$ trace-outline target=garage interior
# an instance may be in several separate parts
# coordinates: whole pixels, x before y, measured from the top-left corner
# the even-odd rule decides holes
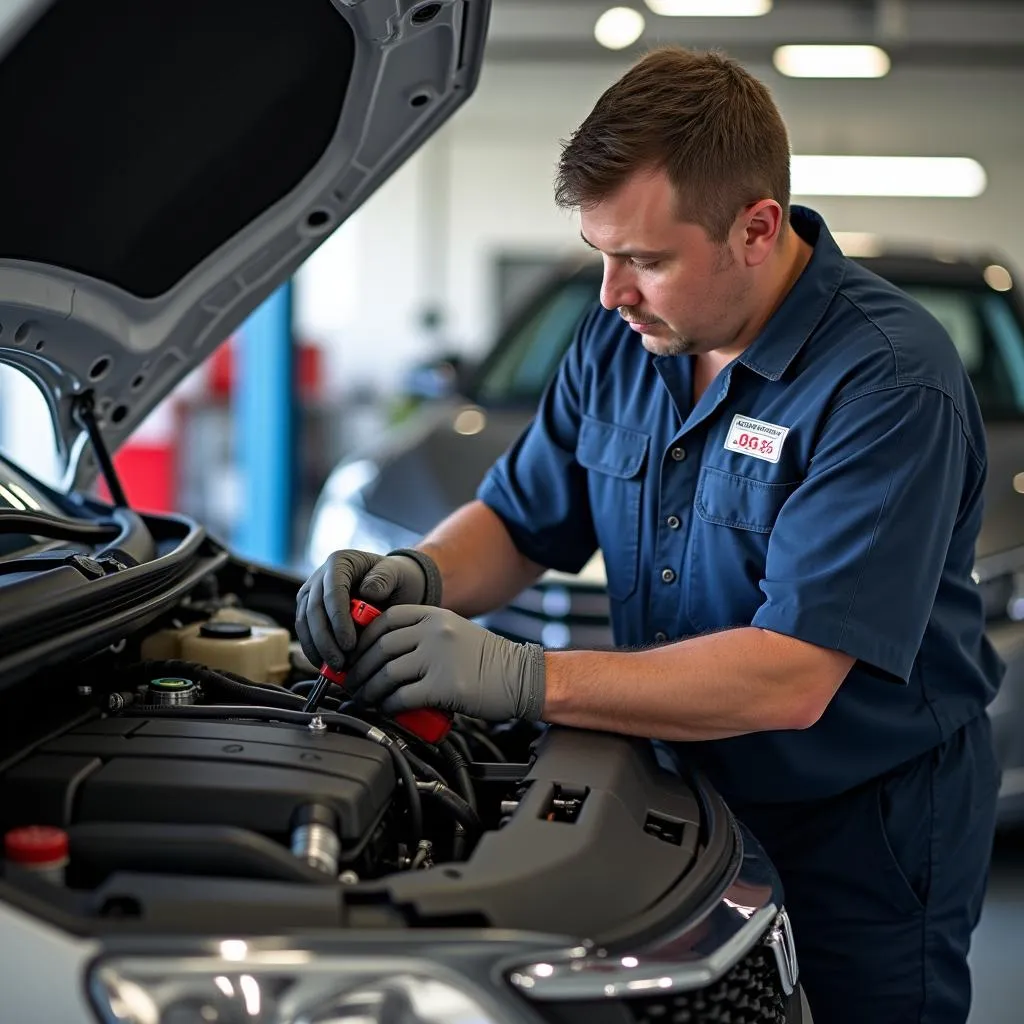
[[[597,97],[643,53],[660,43],[723,51],[741,61],[771,89],[791,133],[794,201],[818,209],[847,255],[869,261],[896,252],[952,268],[969,263],[995,296],[1013,302],[1024,324],[1024,229],[1019,190],[1024,174],[1024,3],[1014,0],[494,0],[480,81],[471,98],[342,225],[328,232],[314,253],[138,426],[113,457],[132,508],[193,517],[244,558],[306,577],[334,549],[394,542],[355,517],[349,499],[368,483],[369,461],[437,404],[456,403],[455,432],[470,437],[547,382],[556,366],[539,355],[548,326],[579,315],[596,290],[550,299],[551,284],[595,261],[580,240],[579,218],[554,207],[552,181],[562,143],[589,112]],[[999,826],[986,905],[971,951],[974,997],[970,1024],[1018,1024],[1024,1002],[1024,813]],[[0,453],[55,488],[64,473],[47,404],[33,379],[0,361]],[[598,586],[597,611],[556,581],[543,596],[543,613],[512,608],[502,628],[535,615],[539,640],[553,648],[572,646],[608,625]],[[1024,522],[1024,342],[1014,351],[1000,350],[1001,428],[1018,420],[1007,455],[1019,522]],[[439,461],[407,465],[397,504],[417,503],[420,518],[395,535],[410,544],[447,511]],[[1024,622],[1024,563],[998,577],[997,626]],[[965,360],[982,341],[965,308],[938,300],[933,312],[963,344]],[[532,365],[494,355],[496,342],[537,332]],[[1024,764],[1017,763],[1003,779],[1024,808]],[[18,2],[0,3],[0,28],[20,14]],[[110,487],[98,479],[93,494],[109,500]],[[491,407],[481,381],[497,381]]]

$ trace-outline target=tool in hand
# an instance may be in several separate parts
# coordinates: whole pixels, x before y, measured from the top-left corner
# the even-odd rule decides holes
[[[452,726],[452,715],[437,709],[424,708],[400,713],[395,716],[395,723],[429,743],[437,743],[446,737]],[[317,680],[303,708],[303,712],[316,712],[331,683],[344,686],[346,675],[344,671],[334,671],[325,662],[321,667]],[[352,599],[350,607],[353,620],[357,627],[365,627],[381,614],[380,610],[362,600]]]

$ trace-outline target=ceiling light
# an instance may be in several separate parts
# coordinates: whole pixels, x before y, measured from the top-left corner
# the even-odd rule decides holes
[[[597,20],[594,31],[595,39],[604,47],[614,50],[619,50],[630,46],[638,40],[645,28],[645,19],[641,13],[633,9],[625,7],[615,7],[604,12]]]
[[[994,291],[1005,292],[1011,290],[1012,286],[1012,278],[1009,271],[1003,266],[996,264],[991,264],[984,269],[983,276],[985,281]]]
[[[776,69],[782,74],[792,77],[815,78],[881,78],[890,71],[891,61],[885,50],[873,45],[783,45],[774,50],[773,61]]]
[[[753,17],[765,15],[772,10],[772,0],[644,0],[653,13],[665,16],[718,17]]]
[[[987,181],[984,169],[975,159],[960,157],[913,157],[794,155],[791,162],[792,183],[791,190],[794,195],[925,197],[976,197],[984,191]]]

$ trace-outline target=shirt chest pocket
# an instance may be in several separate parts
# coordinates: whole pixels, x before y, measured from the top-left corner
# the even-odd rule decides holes
[[[639,554],[639,537],[644,466],[650,443],[649,434],[584,416],[577,441],[576,458],[580,465],[587,470],[588,488],[592,516],[598,541],[605,561],[609,596],[617,600],[627,599],[636,588]]]
[[[686,559],[687,613],[696,628],[703,630],[749,623],[764,598],[758,586],[764,577],[770,535],[784,503],[797,487],[798,483],[775,483],[738,475],[708,466],[703,468],[698,485]]]

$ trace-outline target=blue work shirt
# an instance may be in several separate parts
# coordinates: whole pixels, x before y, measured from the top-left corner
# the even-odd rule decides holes
[[[691,356],[652,356],[615,309],[589,311],[528,429],[490,471],[477,494],[502,519],[519,551],[544,566],[577,573],[599,546],[605,559],[615,641],[624,646],[648,645],[724,628],[753,625],[851,655],[857,662],[818,722],[807,730],[773,731],[678,745],[728,799],[759,802],[815,799],[844,791],[930,749],[984,710],[996,692],[1003,667],[985,635],[981,597],[971,577],[986,468],[985,432],[972,386],[952,341],[934,317],[900,290],[844,256],[816,212],[793,206],[791,225],[815,249],[806,269],[753,343],[721,372],[694,405]]]

